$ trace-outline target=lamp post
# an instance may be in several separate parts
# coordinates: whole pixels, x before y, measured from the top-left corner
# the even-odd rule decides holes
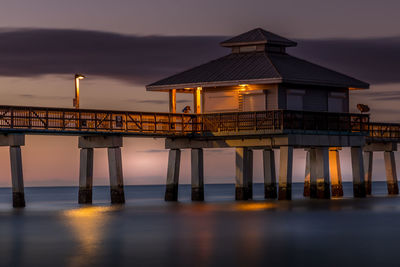
[[[75,74],[75,98],[73,100],[73,106],[77,109],[79,109],[79,80],[81,80],[87,77],[83,76],[85,75],[79,74]]]

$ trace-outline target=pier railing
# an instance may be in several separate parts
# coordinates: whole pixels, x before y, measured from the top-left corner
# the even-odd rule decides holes
[[[368,137],[372,139],[400,140],[400,124],[398,123],[384,123],[370,122],[369,127],[369,133]]]
[[[298,111],[285,110],[274,110],[270,111],[248,112],[224,113],[219,113],[203,114],[201,118],[203,122],[203,132],[233,132],[266,131],[270,131],[274,132],[287,130],[302,131],[321,131],[344,132],[368,132],[369,116],[365,114],[337,113]]]
[[[0,131],[13,131],[46,133],[73,134],[97,133],[153,135],[166,136],[175,135],[179,136],[193,134],[201,135],[205,134],[209,135],[214,133],[227,134],[272,133],[288,131],[320,131],[343,132],[357,132],[366,133],[370,130],[369,116],[364,114],[336,113],[279,110],[252,112],[217,113],[201,114],[188,114],[118,111],[83,109],[53,108],[13,106],[0,106]],[[383,125],[374,127],[374,135],[383,134]],[[390,136],[397,136],[394,132]]]
[[[105,110],[73,109],[45,108],[35,107],[0,106],[0,129],[8,129],[24,131],[45,131],[69,133],[74,132],[105,133],[128,133],[151,134],[175,134],[184,135],[188,133],[192,133],[193,129],[200,128],[200,122],[197,122],[196,115],[182,114],[162,113],[140,112],[110,111]]]

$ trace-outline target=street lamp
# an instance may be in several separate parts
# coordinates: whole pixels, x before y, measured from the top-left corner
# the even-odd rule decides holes
[[[83,76],[85,75],[79,74],[75,74],[75,98],[73,100],[73,106],[77,109],[79,109],[79,80],[81,80],[87,77]]]

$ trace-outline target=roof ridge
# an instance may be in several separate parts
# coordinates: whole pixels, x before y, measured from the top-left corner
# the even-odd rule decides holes
[[[283,78],[281,74],[277,69],[276,67],[268,56],[266,52],[264,52],[264,55],[271,64],[278,75],[282,78]]]

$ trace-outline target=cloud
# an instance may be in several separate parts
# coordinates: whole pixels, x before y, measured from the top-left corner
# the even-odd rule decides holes
[[[90,75],[97,75],[124,80],[130,82],[141,84],[146,84],[162,78],[167,75],[171,75],[186,68],[208,61],[225,53],[224,49],[217,46],[222,37],[193,37],[187,36],[183,37],[143,36],[131,36],[106,32],[79,30],[41,29],[7,29],[0,32],[0,76],[30,77],[47,74],[71,74],[81,72]]]
[[[66,96],[45,96],[41,95],[25,94],[19,94],[18,96],[22,98],[31,99],[58,99],[56,100],[63,99],[70,99],[70,97]]]
[[[167,104],[168,102],[168,100],[156,100],[158,99],[150,100],[146,100],[148,99],[142,100],[132,99],[128,99],[125,101],[133,102],[141,104],[157,104],[155,105]],[[183,104],[187,103],[191,103],[191,101],[189,100],[176,100],[176,103],[183,103]]]
[[[400,100],[400,91],[378,91],[380,92],[374,91],[362,91],[357,94],[356,93],[356,97],[361,98],[359,97],[366,99],[376,101],[396,101]]]
[[[330,68],[373,84],[379,84],[396,83],[400,82],[400,75],[397,73],[400,68],[400,37],[388,37],[386,38],[350,39],[298,40],[299,46],[296,48],[289,49],[290,53]]]
[[[145,104],[165,104],[169,102],[165,100],[132,100],[136,102],[136,103]]]
[[[218,43],[227,38],[222,36],[146,36],[124,35],[116,33],[82,30],[44,29],[0,29],[0,76],[29,77],[47,74],[69,74],[80,72],[90,75],[98,75],[121,80],[142,85],[149,83],[229,53],[229,49],[221,48]],[[368,82],[378,84],[400,82],[400,76],[397,72],[400,67],[400,36],[389,38],[298,40],[299,47],[287,49],[289,53],[347,74]]]

